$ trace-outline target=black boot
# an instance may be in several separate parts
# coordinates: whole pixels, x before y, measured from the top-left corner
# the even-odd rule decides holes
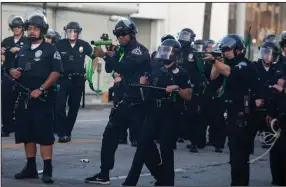
[[[52,166],[51,162],[53,161],[49,160],[44,160],[44,168],[42,177],[42,181],[45,183],[52,184],[50,183],[54,183],[54,180],[52,176]]]
[[[38,177],[37,166],[36,168],[35,158],[30,158],[27,163],[25,167],[18,173],[17,173],[14,175],[15,179],[37,179]]]

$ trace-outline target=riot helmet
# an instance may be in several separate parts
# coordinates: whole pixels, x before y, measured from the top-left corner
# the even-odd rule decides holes
[[[37,12],[30,14],[25,22],[25,27],[28,32],[28,38],[32,41],[36,41],[42,39],[43,39],[46,34],[49,27],[46,16],[42,13],[38,11]],[[36,32],[38,28],[40,31],[40,33],[38,37],[33,34],[35,33],[30,33],[29,35],[29,32],[35,30]]]
[[[283,49],[286,43],[286,31],[283,31],[281,34],[281,39],[279,43],[281,48]]]
[[[228,34],[228,35],[222,38],[219,43],[219,47],[220,49],[223,53],[227,51],[233,50],[234,54],[234,58],[239,57],[244,57],[245,55],[245,48],[246,48],[243,40],[242,37],[236,34]],[[240,51],[240,53],[237,53],[237,51]]]
[[[206,47],[206,44],[204,40],[199,40],[201,39],[194,41],[194,45],[193,43],[192,47],[195,53],[196,52],[204,52]]]
[[[276,38],[275,40],[276,36],[275,34],[269,34],[263,39],[263,43],[269,41],[276,42]]]
[[[49,44],[50,43],[54,44],[56,43],[61,39],[61,35],[60,37],[59,33],[52,29],[49,29],[46,36],[45,36],[47,40],[45,41],[49,41],[50,40]]]
[[[206,43],[206,47],[205,51],[210,52],[212,51],[212,48],[215,43],[215,41],[213,40],[206,40],[205,43]]]
[[[127,18],[121,17],[117,22],[115,26],[115,30],[114,28],[113,33],[118,39],[118,37],[123,36],[129,35],[134,36],[138,33],[138,30],[136,26],[133,21]]]
[[[78,39],[80,32],[81,34],[82,29],[79,24],[78,22],[69,22],[65,27],[64,25],[64,29],[66,36],[66,38],[72,41],[76,40],[77,39]]]
[[[277,45],[273,42],[271,41],[267,41],[262,44],[262,45],[259,52],[259,57],[257,58],[261,60],[265,63],[268,64],[277,62],[279,55],[279,49]]]
[[[195,40],[196,34],[193,32],[194,31],[188,28],[184,28],[179,34],[178,40],[182,46],[183,47],[189,47],[191,43]]]
[[[12,31],[14,29],[12,28],[19,27],[23,28],[24,31],[25,22],[24,24],[25,21],[24,21],[23,17],[19,16],[11,16],[9,20],[9,26]]]
[[[174,39],[168,39],[164,41],[163,41],[159,47],[156,54],[155,59],[156,59],[161,62],[165,64],[166,65],[168,65],[179,60],[181,53],[181,46],[179,42]]]
[[[166,40],[169,39],[175,39],[175,37],[173,35],[169,34],[165,34],[165,35],[161,37],[161,43]]]

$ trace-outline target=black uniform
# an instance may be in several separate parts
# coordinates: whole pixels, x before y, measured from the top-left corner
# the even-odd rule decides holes
[[[151,90],[150,99],[147,104],[149,110],[141,132],[141,136],[131,169],[124,185],[136,185],[140,175],[143,164],[140,169],[141,162],[144,162],[152,174],[156,179],[158,185],[174,185],[174,156],[173,147],[176,135],[176,122],[178,118],[179,109],[183,106],[183,100],[177,95],[177,100],[176,100],[170,96],[163,91],[155,91]],[[169,85],[177,85],[183,89],[192,87],[186,71],[176,65],[174,65],[168,68],[162,67],[161,71],[156,80],[157,86],[166,88]],[[154,141],[158,134],[160,142],[160,149],[162,164],[159,166],[158,158],[159,152]]]
[[[17,86],[17,91],[19,91],[18,102],[18,106],[15,110],[16,121],[15,126],[15,135],[16,143],[25,143],[34,142],[43,145],[52,145],[54,142],[52,119],[52,105],[55,98],[53,88],[51,88],[42,95],[40,97],[46,100],[45,102],[39,99],[34,99],[29,97],[29,93]],[[60,55],[56,48],[50,44],[42,42],[40,46],[33,50],[27,47],[22,48],[16,56],[14,68],[22,68],[24,72],[19,79],[19,83],[32,91],[41,87],[41,86],[47,79],[51,72],[63,72]]]
[[[272,118],[276,118],[279,122],[279,126],[274,127],[276,131],[279,127],[281,129],[280,136],[277,140],[274,145],[270,151],[270,165],[272,177],[272,184],[274,185],[285,186],[286,184],[286,145],[286,96],[284,92],[284,90],[282,93],[278,93],[274,94],[274,98],[269,111],[268,115]]]
[[[1,47],[2,47],[6,48],[5,57],[5,61],[2,68],[3,68],[2,74],[3,80],[2,78],[1,88],[2,92],[1,93],[1,98],[2,118],[2,123],[3,125],[2,130],[2,134],[5,133],[9,134],[9,133],[13,131],[12,124],[13,126],[13,118],[14,106],[16,97],[16,93],[13,90],[13,82],[3,75],[4,73],[8,73],[9,74],[8,70],[12,67],[12,63],[15,57],[16,53],[12,53],[10,50],[11,48],[16,47],[21,48],[28,45],[28,41],[26,37],[22,36],[15,44],[14,39],[14,37],[12,36],[5,39],[1,42]]]
[[[224,89],[224,95],[226,104],[227,114],[227,129],[229,144],[230,153],[231,175],[232,180],[231,183],[232,186],[243,186],[249,184],[249,157],[252,150],[252,131],[251,126],[247,124],[247,120],[249,113],[249,91],[252,90],[257,94],[258,77],[254,69],[249,61],[243,57],[243,53],[239,55],[235,55],[234,59],[228,60],[226,58],[227,64],[229,64],[230,69],[230,73],[228,77],[226,77],[226,83]],[[232,49],[234,51],[238,50],[243,51],[245,48],[244,43],[241,37],[237,35],[228,35],[222,39],[220,47],[222,51]]]
[[[182,50],[182,64],[180,64],[181,67],[187,71],[191,81],[193,85],[193,93],[192,100],[188,101],[185,101],[185,102],[187,109],[186,116],[187,114],[187,124],[189,125],[188,132],[189,132],[187,136],[188,136],[192,144],[193,148],[192,150],[196,151],[196,147],[198,146],[199,142],[199,136],[202,128],[201,125],[201,117],[200,104],[199,106],[202,88],[201,85],[202,87],[201,75],[197,65],[197,62],[195,58],[193,58],[193,52],[192,48],[188,47],[183,47]],[[182,132],[182,128],[181,126],[181,130]]]
[[[81,98],[85,83],[85,76],[84,78],[85,70],[84,66],[86,54],[93,59],[92,53],[92,49],[90,45],[86,42],[82,40],[78,39],[73,48],[68,39],[64,39],[55,44],[60,53],[62,58],[63,65],[64,71],[63,75],[59,78],[58,83],[60,85],[60,89],[57,96],[56,111],[58,115],[56,120],[57,132],[59,137],[63,137],[65,136],[70,137],[73,128],[77,117],[80,104]],[[68,99],[69,110],[66,116],[66,103]]]
[[[139,83],[139,78],[144,75],[144,72],[151,72],[150,61],[150,55],[147,48],[138,42],[134,38],[129,41],[129,43],[123,48],[124,54],[120,62],[120,54],[116,51],[113,57],[106,55],[104,59],[106,63],[106,69],[107,73],[111,73],[113,71],[117,72],[121,75],[123,83],[124,89],[124,95],[122,101],[117,104],[111,111],[108,122],[103,135],[102,145],[101,152],[101,172],[93,177],[86,178],[84,182],[92,183],[109,184],[109,172],[114,166],[115,152],[118,146],[118,140],[121,132],[127,129],[129,125],[134,126],[133,128],[136,128],[135,132],[138,133],[140,129],[143,120],[145,116],[140,92],[139,88],[133,88],[129,86],[129,83]],[[135,137],[138,136],[134,134]]]
[[[253,133],[253,137],[254,139],[256,134],[260,129],[260,131],[271,132],[271,129],[265,122],[266,117],[272,102],[273,102],[273,96],[271,86],[277,83],[278,79],[282,78],[282,72],[279,67],[279,66],[272,64],[269,68],[269,70],[266,70],[261,59],[256,62],[253,62],[253,66],[255,69],[259,77],[259,81],[263,89],[259,90],[261,96],[263,94],[264,104],[262,107],[257,108],[254,103],[255,99],[253,100],[252,101],[252,111],[251,109],[252,114],[250,116],[251,118],[249,119],[252,124],[254,129]],[[268,146],[264,145],[262,146],[265,147],[269,148]],[[257,97],[253,94],[253,98]]]

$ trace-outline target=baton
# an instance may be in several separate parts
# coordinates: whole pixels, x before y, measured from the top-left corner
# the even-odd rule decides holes
[[[25,87],[21,84],[16,81],[10,76],[6,73],[3,75],[5,76],[15,83],[15,84],[23,89],[28,93],[31,94],[31,90]],[[46,100],[41,98],[42,97],[38,97],[39,100],[46,102]]]
[[[166,90],[166,88],[153,86],[148,85],[144,85],[140,84],[130,83],[129,85],[132,87],[136,87],[147,88],[161,90]],[[175,90],[172,91],[174,92],[179,92],[179,90],[177,89]]]

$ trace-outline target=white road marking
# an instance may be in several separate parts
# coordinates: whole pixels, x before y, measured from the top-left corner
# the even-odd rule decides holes
[[[114,180],[125,179],[127,178],[127,175],[123,176],[111,177],[110,180]],[[183,172],[187,171],[186,170],[179,168],[174,170],[175,172],[176,173]],[[139,175],[141,176],[139,177],[151,176],[151,173],[144,173]]]
[[[97,119],[99,120],[78,120],[75,122],[97,122],[104,121],[108,121],[108,119],[99,119],[101,120]]]

